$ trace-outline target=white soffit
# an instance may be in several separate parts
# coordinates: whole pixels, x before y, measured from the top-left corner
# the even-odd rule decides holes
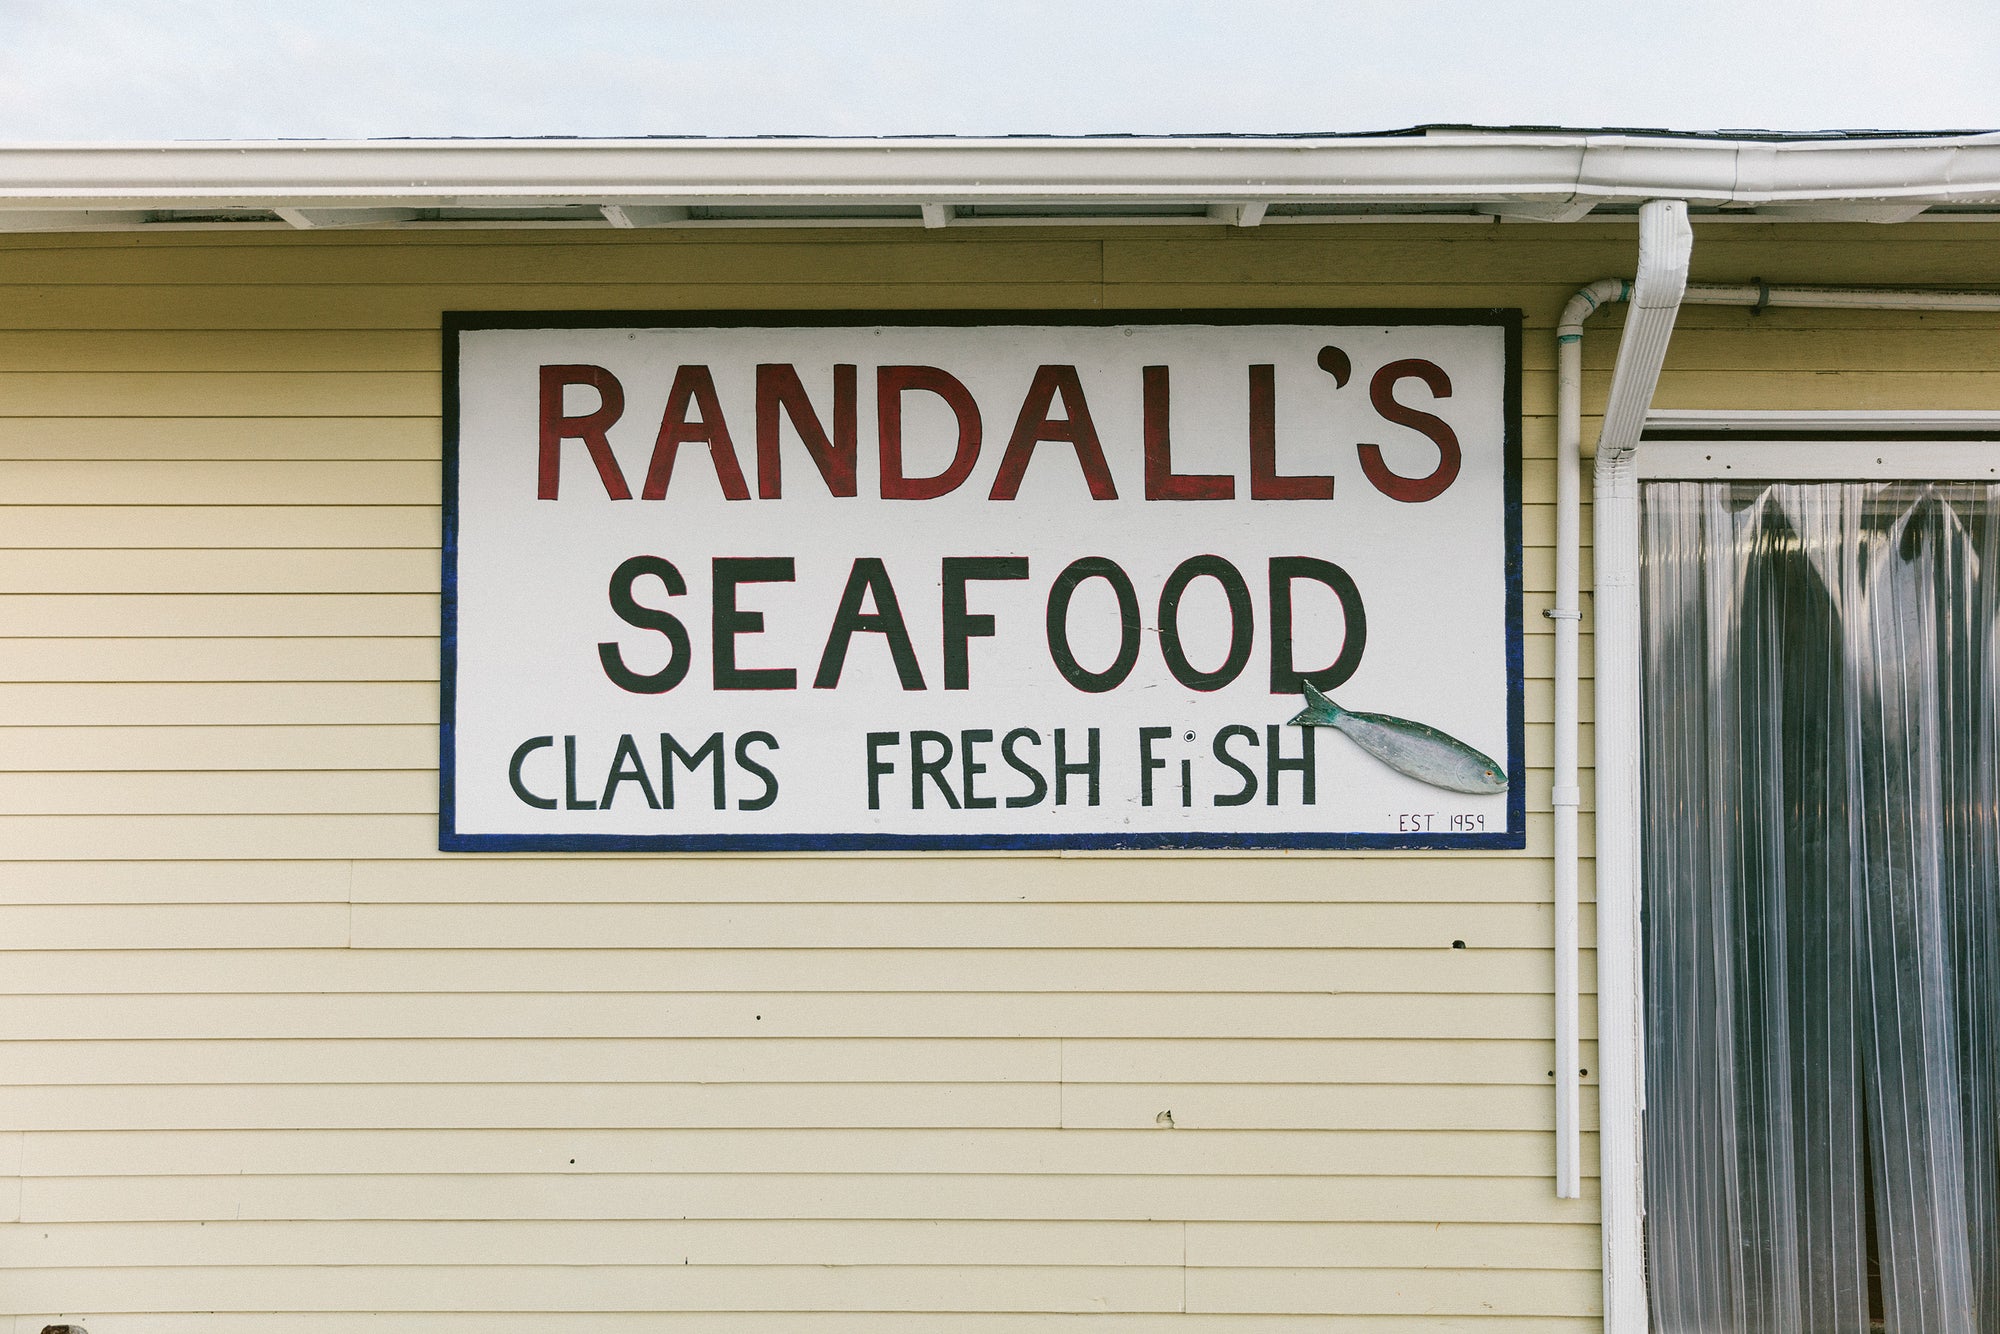
[[[1602,210],[1629,212],[1648,198],[1685,199],[1697,215],[1807,221],[1904,221],[1931,210],[2000,217],[2000,134],[1759,136],[1432,130],[1358,137],[453,140],[222,142],[79,145],[0,145],[0,232],[162,228],[909,226],[913,227],[1165,223],[1246,227],[1309,222],[1392,220],[1569,222]]]

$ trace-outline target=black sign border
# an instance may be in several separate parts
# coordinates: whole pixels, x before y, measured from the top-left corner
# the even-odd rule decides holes
[[[438,848],[442,852],[802,852],[1112,850],[1377,851],[1520,850],[1526,847],[1521,461],[1521,350],[1523,311],[1512,308],[1390,308],[1327,309],[1157,308],[1138,310],[820,310],[668,311],[600,310],[444,312],[442,316],[442,509]],[[1135,324],[1498,327],[1504,332],[1504,475],[1509,774],[1507,829],[1477,833],[1293,833],[1193,831],[1080,834],[469,834],[456,832],[455,705],[457,673],[460,338],[465,332],[504,329],[663,328],[824,328],[1027,326],[1116,326]]]

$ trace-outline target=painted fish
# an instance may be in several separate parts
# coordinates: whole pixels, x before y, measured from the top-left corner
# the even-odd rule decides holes
[[[1362,749],[1399,772],[1430,785],[1454,791],[1479,794],[1503,793],[1509,786],[1508,774],[1498,763],[1464,743],[1425,724],[1383,714],[1356,712],[1342,709],[1308,682],[1304,687],[1305,709],[1288,721],[1290,725],[1330,727],[1345,734]]]

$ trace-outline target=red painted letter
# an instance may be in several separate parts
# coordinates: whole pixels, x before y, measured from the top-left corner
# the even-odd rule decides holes
[[[781,497],[780,412],[787,414],[834,497],[856,496],[857,428],[856,383],[857,366],[844,364],[834,366],[833,438],[824,430],[795,368],[789,364],[759,364],[756,375],[756,431],[760,498]]]
[[[1015,500],[1029,460],[1038,441],[1059,439],[1073,444],[1093,499],[1101,500],[1116,499],[1116,491],[1074,365],[1044,365],[1039,367],[1030,385],[989,496],[993,500]],[[1067,416],[1051,420],[1049,413],[1059,392]]]
[[[1273,364],[1249,366],[1249,432],[1251,471],[1251,495],[1254,500],[1332,499],[1335,491],[1335,477],[1327,475],[1284,476],[1277,473],[1275,427],[1275,373]]]
[[[877,405],[880,448],[880,486],[883,499],[931,499],[951,492],[964,482],[977,460],[982,438],[980,414],[970,393],[956,378],[937,368],[918,366],[883,366],[878,368]],[[952,409],[958,421],[958,444],[952,462],[943,473],[931,478],[911,478],[904,475],[902,456],[902,394],[908,390],[922,390],[938,394]]]
[[[621,416],[625,402],[621,384],[611,372],[595,365],[545,365],[540,368],[538,499],[555,500],[558,496],[561,441],[574,438],[583,440],[611,500],[631,499],[630,491],[609,445],[606,432]],[[563,409],[564,388],[573,384],[589,385],[598,391],[601,403],[595,412],[579,417],[565,416]]]
[[[1401,378],[1421,378],[1437,398],[1449,397],[1452,391],[1448,376],[1438,365],[1423,359],[1404,359],[1387,364],[1374,374],[1370,388],[1371,404],[1384,419],[1419,431],[1437,446],[1440,456],[1437,468],[1425,478],[1407,478],[1389,470],[1377,445],[1362,442],[1357,448],[1365,475],[1381,492],[1395,500],[1414,503],[1431,500],[1448,488],[1458,475],[1461,458],[1460,444],[1450,426],[1435,415],[1395,402],[1392,389]]]
[[[1167,366],[1142,367],[1143,427],[1146,499],[1181,501],[1228,499],[1234,496],[1234,478],[1228,475],[1210,474],[1176,474],[1171,459],[1169,373]]]
[[[708,367],[701,365],[683,365],[678,369],[660,427],[640,498],[647,500],[664,499],[680,443],[696,442],[707,443],[725,496],[731,500],[748,500],[749,492],[737,460]],[[701,420],[690,422],[686,417],[691,403],[699,408]]]

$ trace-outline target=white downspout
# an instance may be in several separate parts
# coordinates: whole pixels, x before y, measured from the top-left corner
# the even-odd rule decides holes
[[[1606,278],[1579,290],[1566,305],[1557,324],[1558,377],[1556,563],[1554,606],[1546,613],[1555,629],[1554,772],[1551,797],[1554,825],[1554,879],[1556,1142],[1556,1194],[1563,1199],[1579,1198],[1581,1183],[1581,1136],[1578,948],[1579,944],[1578,735],[1580,596],[1580,526],[1581,342],[1583,323],[1600,305],[1627,299],[1630,283]]]
[[[1639,643],[1638,494],[1634,456],[1686,286],[1693,238],[1683,201],[1647,202],[1641,213],[1639,265],[1598,442],[1594,487],[1595,635],[1598,966],[1600,977],[1618,979],[1599,988],[1599,1034],[1614,1051],[1643,1052],[1640,962],[1640,656],[1626,648]],[[1641,1064],[1635,1061],[1600,1061],[1600,1103],[1601,1147],[1602,1227],[1606,1334],[1642,1334],[1648,1324],[1642,1240],[1643,1188],[1640,1152]]]

